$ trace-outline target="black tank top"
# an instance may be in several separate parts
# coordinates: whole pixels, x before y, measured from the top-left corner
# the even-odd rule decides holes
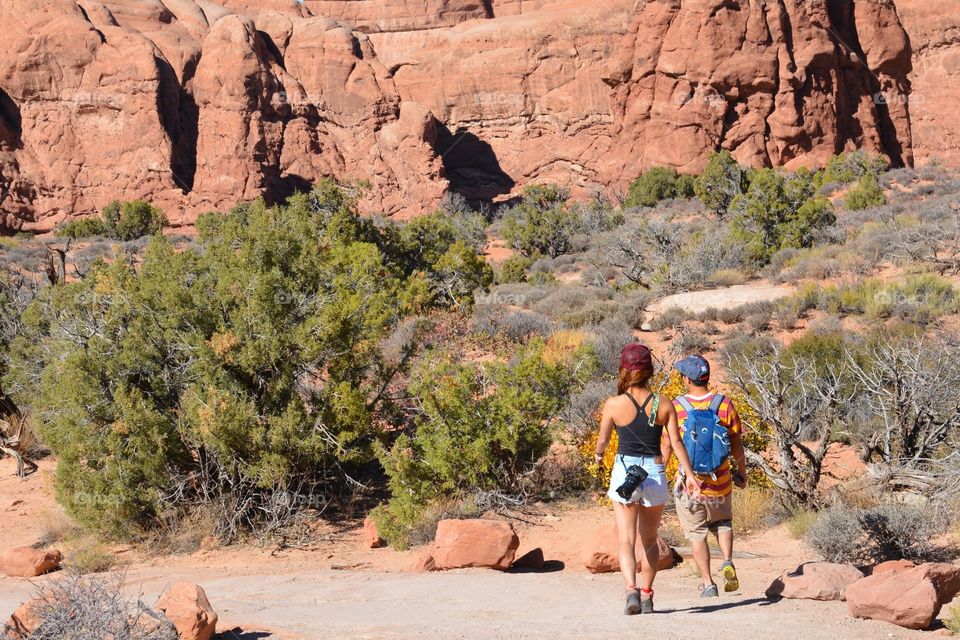
[[[661,448],[662,426],[652,425],[646,411],[647,406],[653,397],[653,393],[649,395],[641,406],[629,392],[625,394],[631,401],[637,409],[637,416],[626,426],[616,426],[618,437],[618,455],[639,457],[643,456],[656,457],[661,455]],[[653,416],[653,422],[656,423],[656,416]]]

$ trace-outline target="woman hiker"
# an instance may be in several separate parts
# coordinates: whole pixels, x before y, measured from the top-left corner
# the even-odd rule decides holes
[[[670,497],[661,449],[663,427],[667,429],[672,447],[685,474],[687,491],[692,495],[699,495],[699,487],[680,437],[675,408],[669,400],[664,402],[650,390],[649,384],[654,372],[651,351],[643,344],[633,343],[622,349],[619,372],[618,395],[610,398],[604,404],[595,454],[597,462],[601,462],[615,427],[618,435],[618,450],[613,467],[608,495],[612,501],[618,530],[620,568],[626,587],[625,614],[653,613],[653,584],[659,561],[657,538],[664,506]],[[636,543],[638,534],[641,546],[641,583],[638,591],[636,578],[637,568]]]

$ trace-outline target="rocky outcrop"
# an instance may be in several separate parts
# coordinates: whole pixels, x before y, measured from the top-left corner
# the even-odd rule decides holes
[[[926,629],[931,625],[943,606],[949,603],[960,591],[960,566],[941,563],[930,563],[911,568],[881,572],[858,581],[847,587],[846,596],[849,613],[854,617],[881,620],[912,629]]]
[[[960,165],[960,122],[955,115],[955,107],[960,101],[960,13],[955,0],[896,0],[898,12],[909,36],[913,55],[912,89],[909,95],[894,95],[895,99],[909,103],[916,163],[920,166],[934,159],[955,167]]]
[[[363,210],[403,216],[429,211],[449,188],[479,199],[504,198],[531,181],[557,181],[580,193],[620,189],[646,167],[665,164],[689,172],[701,168],[709,151],[725,147],[746,164],[795,166],[821,163],[833,153],[856,147],[888,154],[897,164],[912,162],[911,47],[892,1],[752,0],[441,0],[256,0],[0,0],[0,95],[0,228],[47,231],[66,218],[94,213],[111,199],[147,198],[162,208],[174,225],[190,225],[199,213],[262,195],[273,203],[327,175],[341,181],[370,180]],[[952,59],[931,43],[919,64],[925,87]],[[918,28],[933,30],[918,2],[902,0]],[[920,121],[932,123],[948,109],[932,98]],[[925,134],[924,155],[934,142]]]

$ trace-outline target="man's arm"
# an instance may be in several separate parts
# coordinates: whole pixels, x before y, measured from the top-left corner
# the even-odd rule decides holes
[[[742,488],[747,487],[747,469],[742,437],[742,424],[739,416],[732,402],[728,400],[730,407],[727,423],[730,441],[731,454],[736,464],[736,470],[734,474],[734,482],[737,487]]]

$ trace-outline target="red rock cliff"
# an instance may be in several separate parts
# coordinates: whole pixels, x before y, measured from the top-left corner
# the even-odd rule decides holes
[[[593,0],[267,0],[0,0],[0,177],[0,227],[48,230],[66,218],[95,212],[111,199],[147,198],[162,207],[175,224],[190,224],[199,213],[263,195],[273,202],[325,175],[341,180],[369,179],[373,187],[364,209],[404,216],[430,209],[451,188],[481,199],[502,196],[531,181],[558,181],[582,191],[622,187],[647,166],[665,164],[692,171],[700,168],[710,150],[727,147],[742,161],[757,165],[815,164],[844,149],[863,148],[888,154],[896,163],[912,163],[911,82],[934,86],[935,70],[911,76],[911,46],[892,0]],[[924,125],[935,129],[945,108],[932,99],[921,112]],[[945,140],[923,134],[923,154]]]

